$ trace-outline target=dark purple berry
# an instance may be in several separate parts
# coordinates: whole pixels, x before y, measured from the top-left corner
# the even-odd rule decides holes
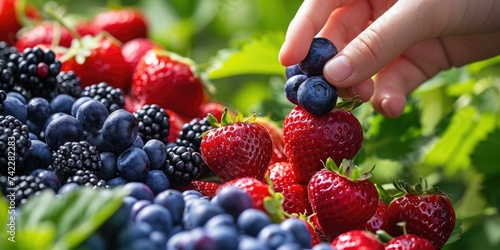
[[[316,115],[320,115],[325,114],[329,112],[336,106],[338,95],[336,88],[332,85],[327,82],[323,77],[319,76],[313,76],[305,80],[299,87],[297,93],[297,97],[299,105],[303,107],[307,111],[312,114]]]
[[[323,68],[327,61],[334,57],[338,53],[337,49],[333,43],[325,38],[315,37],[312,42],[307,55],[305,59],[302,60],[299,64],[300,69],[309,76],[317,76],[323,74]]]
[[[308,78],[306,75],[302,74],[298,74],[291,77],[285,82],[284,91],[286,98],[291,102],[297,105],[298,105],[297,94],[298,89],[301,84]]]

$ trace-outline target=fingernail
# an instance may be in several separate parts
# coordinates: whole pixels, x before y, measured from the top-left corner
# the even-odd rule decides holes
[[[381,106],[383,110],[386,114],[387,115],[391,117],[393,117],[394,116],[389,107],[389,99],[383,99],[381,102]]]
[[[333,80],[337,82],[343,81],[344,80],[350,76],[353,72],[352,68],[349,61],[345,56],[342,55],[334,58],[326,64],[325,68],[326,70],[326,74]]]

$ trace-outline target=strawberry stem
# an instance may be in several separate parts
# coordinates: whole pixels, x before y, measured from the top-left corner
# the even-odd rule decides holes
[[[68,30],[74,38],[75,39],[81,40],[81,38],[79,34],[62,19],[61,14],[62,16],[62,11],[60,11],[55,4],[47,4],[44,6],[44,10],[50,18],[51,17],[56,22],[60,24],[60,25]],[[59,10],[59,14],[58,11],[58,9]]]
[[[363,103],[359,98],[359,96],[356,96],[352,98],[341,102],[337,103],[335,108],[338,109],[343,109],[350,112],[351,111],[358,107]]]

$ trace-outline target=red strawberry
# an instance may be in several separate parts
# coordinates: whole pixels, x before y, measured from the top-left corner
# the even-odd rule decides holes
[[[199,117],[200,112],[200,106],[204,98],[204,92],[203,85],[196,73],[194,62],[187,58],[182,57],[176,54],[162,50],[154,49],[148,51],[140,60],[134,72],[131,93],[132,97],[147,104],[157,104],[165,109],[169,109],[179,114],[189,118]]]
[[[89,21],[84,20],[79,22],[78,22],[75,28],[80,37],[82,37],[88,35],[94,36],[96,35],[92,29]]]
[[[186,121],[185,119],[174,112],[170,110],[166,110],[169,115],[170,130],[169,135],[167,141],[170,142],[176,142],[177,139],[181,130],[182,130],[182,127]]]
[[[362,249],[371,250],[384,250],[384,246],[382,242],[377,239],[375,235],[370,232],[361,230],[352,230],[342,234],[338,236],[331,242],[331,246],[336,250],[358,250]]]
[[[122,45],[121,50],[122,48],[122,53],[124,58],[129,64],[132,71],[134,71],[140,59],[145,53],[151,49],[157,48],[158,49],[162,49],[162,47],[149,39],[145,38],[137,38],[132,40],[131,40]]]
[[[385,228],[386,232],[393,236],[398,236],[404,234],[403,230],[398,224],[401,222],[405,222],[406,229],[408,233],[427,239],[433,244],[436,249],[441,249],[450,236],[455,226],[456,219],[453,206],[448,196],[441,192],[436,188],[428,187],[426,180],[422,177],[420,182],[412,186],[402,181],[394,182],[394,186],[405,194],[396,198],[390,203],[386,212],[386,224]]]
[[[375,214],[364,224],[360,227],[360,229],[370,231],[370,232],[375,233],[379,230],[383,230],[385,221],[385,217],[386,213],[388,207],[386,203],[379,199],[377,208]]]
[[[72,70],[80,77],[82,88],[96,83],[105,82],[114,87],[122,89],[123,93],[127,93],[131,79],[132,74],[128,64],[124,59],[121,53],[121,49],[115,41],[102,34],[94,37],[90,36],[86,36],[79,40],[75,40],[70,48],[61,58],[62,63],[62,71],[67,71]]]
[[[227,109],[224,109],[220,124],[215,117],[208,115],[208,121],[213,127],[203,136],[200,147],[202,156],[209,168],[224,182],[243,177],[252,177],[260,180],[263,179],[268,167],[272,152],[272,142],[271,137],[267,129],[257,123],[253,122],[256,118],[255,114],[251,117],[245,120],[240,112],[236,111],[233,118],[227,113]]]
[[[359,169],[349,161],[345,160],[337,170],[332,158],[328,158],[325,165],[326,169],[321,170],[313,175],[308,185],[308,196],[313,212],[317,214],[319,224],[325,235],[331,239],[347,231],[358,228],[369,220],[375,213],[379,198],[377,190],[374,184],[367,179],[372,174],[369,172],[361,174]]]
[[[266,183],[260,180],[250,177],[242,177],[240,178],[234,179],[221,185],[219,189],[220,190],[224,187],[231,185],[239,188],[243,190],[248,193],[251,197],[253,202],[253,207],[261,210],[267,213],[274,222],[281,222],[284,218],[284,213],[283,209],[281,205],[283,198],[281,194],[276,192]]]
[[[219,183],[206,181],[197,180],[193,180],[190,184],[183,186],[177,186],[176,189],[180,191],[190,190],[194,190],[199,191],[202,195],[206,196],[211,199],[212,198],[216,195],[217,190],[219,189],[220,185]]]
[[[96,15],[91,22],[90,27],[94,34],[97,34],[103,31],[106,31],[118,40],[124,43],[136,38],[146,38],[148,34],[148,24],[145,15],[140,9],[130,8],[124,8],[126,9],[114,10],[109,10]]]
[[[16,0],[2,0],[0,3],[0,41],[4,41],[11,45],[15,44],[17,39],[16,34],[21,27],[21,25],[18,20],[16,14]]]
[[[291,166],[288,162],[278,162],[270,165],[268,169],[267,175],[272,182],[276,192],[281,192],[284,198],[283,208],[286,212],[291,214],[296,213],[298,214],[303,213],[311,214],[311,208],[307,196],[307,186],[297,183],[298,178]]]
[[[287,161],[287,158],[284,152],[284,146],[285,144],[283,138],[283,132],[281,128],[280,128],[268,118],[257,118],[256,122],[264,126],[269,132],[271,136],[273,143],[273,153],[271,159],[270,164]]]
[[[311,247],[312,247],[320,243],[321,241],[321,239],[318,233],[317,232],[316,226],[315,226],[313,221],[312,220],[312,216],[309,216],[309,217],[303,214],[300,214],[298,218],[302,220],[306,223],[307,228],[312,237]]]
[[[344,159],[352,159],[357,153],[361,147],[363,136],[362,128],[356,117],[346,110],[337,108],[327,114],[318,116],[311,114],[298,105],[286,116],[283,127],[283,137],[285,145],[285,154],[300,178],[300,183],[307,184],[314,173],[315,173],[323,168],[323,162],[330,156],[338,166]]]
[[[33,47],[37,45],[44,45],[51,46],[55,37],[59,37],[56,45],[67,48],[70,47],[73,39],[73,36],[68,29],[60,25],[47,21],[37,25],[32,29],[25,32],[21,35],[16,43],[16,47],[19,51],[23,51],[24,49]]]
[[[218,118],[222,117],[222,113],[225,106],[222,105],[222,104],[215,101],[209,101],[202,104],[201,103],[200,112],[200,119],[201,117],[205,117],[209,114],[210,114],[215,117]]]
[[[388,242],[386,244],[384,249],[387,250],[434,250],[436,249],[432,244],[431,242],[424,238],[422,238],[412,234],[406,234],[399,236],[392,239]]]

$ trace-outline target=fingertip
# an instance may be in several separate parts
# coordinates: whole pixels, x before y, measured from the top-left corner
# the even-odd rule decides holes
[[[364,103],[370,100],[373,95],[374,91],[374,81],[370,78],[366,80],[361,82],[353,87],[354,91]]]
[[[371,101],[374,108],[377,112],[389,118],[396,118],[400,116],[403,112],[405,108],[406,104],[406,98],[404,94],[391,93],[393,94],[388,94],[384,96],[380,96],[378,97],[374,96]]]

